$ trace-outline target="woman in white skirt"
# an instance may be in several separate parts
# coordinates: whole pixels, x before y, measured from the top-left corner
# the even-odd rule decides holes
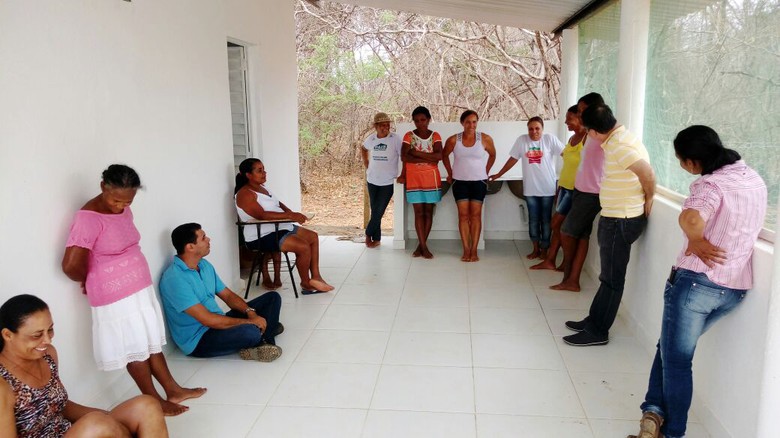
[[[70,232],[62,265],[63,270],[70,279],[81,283],[92,307],[93,329],[93,349],[98,368],[105,371],[126,368],[142,392],[158,399],[166,416],[184,413],[188,408],[178,403],[187,399],[199,397],[206,392],[205,388],[183,388],[172,377],[161,347],[166,343],[164,324],[147,262],[139,247],[140,235],[133,222],[133,216],[129,207],[141,185],[139,176],[132,168],[114,163],[102,173],[101,194],[90,200],[76,213]],[[157,392],[153,384],[152,375],[161,384],[166,394],[165,400]]]

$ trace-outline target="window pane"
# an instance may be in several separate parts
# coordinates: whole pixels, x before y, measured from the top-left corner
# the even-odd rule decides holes
[[[601,94],[608,105],[615,111],[617,80],[617,68],[620,18],[620,2],[614,2],[578,24],[578,48],[579,66],[578,97],[591,92],[596,92]],[[568,104],[573,105],[576,101]]]
[[[777,226],[777,203],[780,186],[780,112],[777,105],[780,99],[780,1],[730,0],[713,2],[690,0],[653,0],[651,7],[650,32],[646,89],[644,137],[660,185],[685,194],[693,178],[680,168],[672,148],[672,140],[678,131],[692,124],[705,124],[716,130],[727,147],[737,150],[748,164],[761,174],[769,189],[769,204],[766,227],[774,231]]]

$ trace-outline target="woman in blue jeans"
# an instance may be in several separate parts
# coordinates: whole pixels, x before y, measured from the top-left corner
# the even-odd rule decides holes
[[[561,155],[565,147],[563,143],[554,136],[543,133],[544,123],[540,116],[530,118],[526,125],[528,133],[518,137],[509,153],[509,157],[505,164],[499,172],[489,177],[489,181],[494,181],[502,176],[519,161],[521,162],[523,182],[523,190],[529,214],[529,233],[533,246],[532,252],[527,255],[527,259],[546,258],[547,251],[550,246],[552,209],[557,188],[556,181],[555,158]]]
[[[752,285],[752,250],[763,225],[768,191],[761,177],[741,160],[738,153],[723,146],[716,132],[709,127],[697,125],[682,130],[674,140],[674,148],[682,168],[693,175],[702,175],[690,185],[690,195],[685,202],[678,221],[686,240],[666,283],[661,334],[651,371],[645,402],[640,406],[643,412],[639,434],[629,437],[654,438],[663,435],[668,438],[684,437],[692,395],[692,361],[698,338],[717,321],[739,305]]]

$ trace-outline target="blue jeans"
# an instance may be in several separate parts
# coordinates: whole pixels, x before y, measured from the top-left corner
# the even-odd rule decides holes
[[[586,322],[585,331],[591,334],[601,337],[608,337],[608,333],[616,317],[623,293],[627,268],[630,256],[631,246],[640,236],[646,227],[647,219],[644,215],[632,218],[621,218],[601,217],[598,226],[598,240],[600,252],[601,271],[599,276],[600,286],[593,300]]]
[[[652,411],[664,418],[663,432],[667,438],[684,437],[693,390],[692,379],[692,361],[698,338],[711,327],[713,323],[727,314],[743,301],[746,291],[726,288],[710,281],[705,274],[683,269],[675,269],[666,284],[664,294],[664,307],[661,333],[652,367],[645,401],[641,406],[643,412]]]
[[[541,248],[546,249],[550,247],[552,209],[554,200],[554,196],[527,196],[525,198],[529,213],[529,234],[532,242],[539,242]]]
[[[378,186],[367,182],[368,192],[371,212],[370,219],[366,228],[366,236],[370,237],[373,241],[381,241],[381,220],[390,201],[393,195],[394,189],[394,185]]]
[[[281,304],[281,297],[276,291],[270,291],[248,302],[248,306],[254,308],[259,316],[265,318],[267,325],[265,334],[254,324],[245,324],[226,329],[217,329],[209,328],[202,336],[196,347],[190,355],[196,357],[215,357],[235,353],[242,349],[255,347],[264,343],[275,344],[273,335],[277,329]],[[226,315],[235,318],[247,318],[244,313],[231,310]]]

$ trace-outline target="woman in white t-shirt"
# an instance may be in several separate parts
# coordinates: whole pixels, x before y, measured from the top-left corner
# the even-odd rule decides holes
[[[374,116],[374,126],[377,132],[366,139],[361,150],[361,155],[366,171],[367,187],[369,196],[371,215],[365,231],[366,235],[365,245],[372,249],[380,244],[381,236],[381,220],[388,205],[393,195],[395,179],[399,177],[400,156],[402,145],[401,137],[390,131],[391,118],[386,114],[381,112]]]
[[[499,178],[521,160],[524,193],[529,213],[529,233],[533,246],[533,251],[527,255],[527,259],[544,258],[550,245],[552,208],[556,191],[556,180],[555,157],[560,156],[565,146],[554,136],[543,133],[544,122],[539,116],[530,119],[527,124],[528,133],[518,137],[509,153],[510,157],[502,168],[497,174],[490,176],[491,181]]]

